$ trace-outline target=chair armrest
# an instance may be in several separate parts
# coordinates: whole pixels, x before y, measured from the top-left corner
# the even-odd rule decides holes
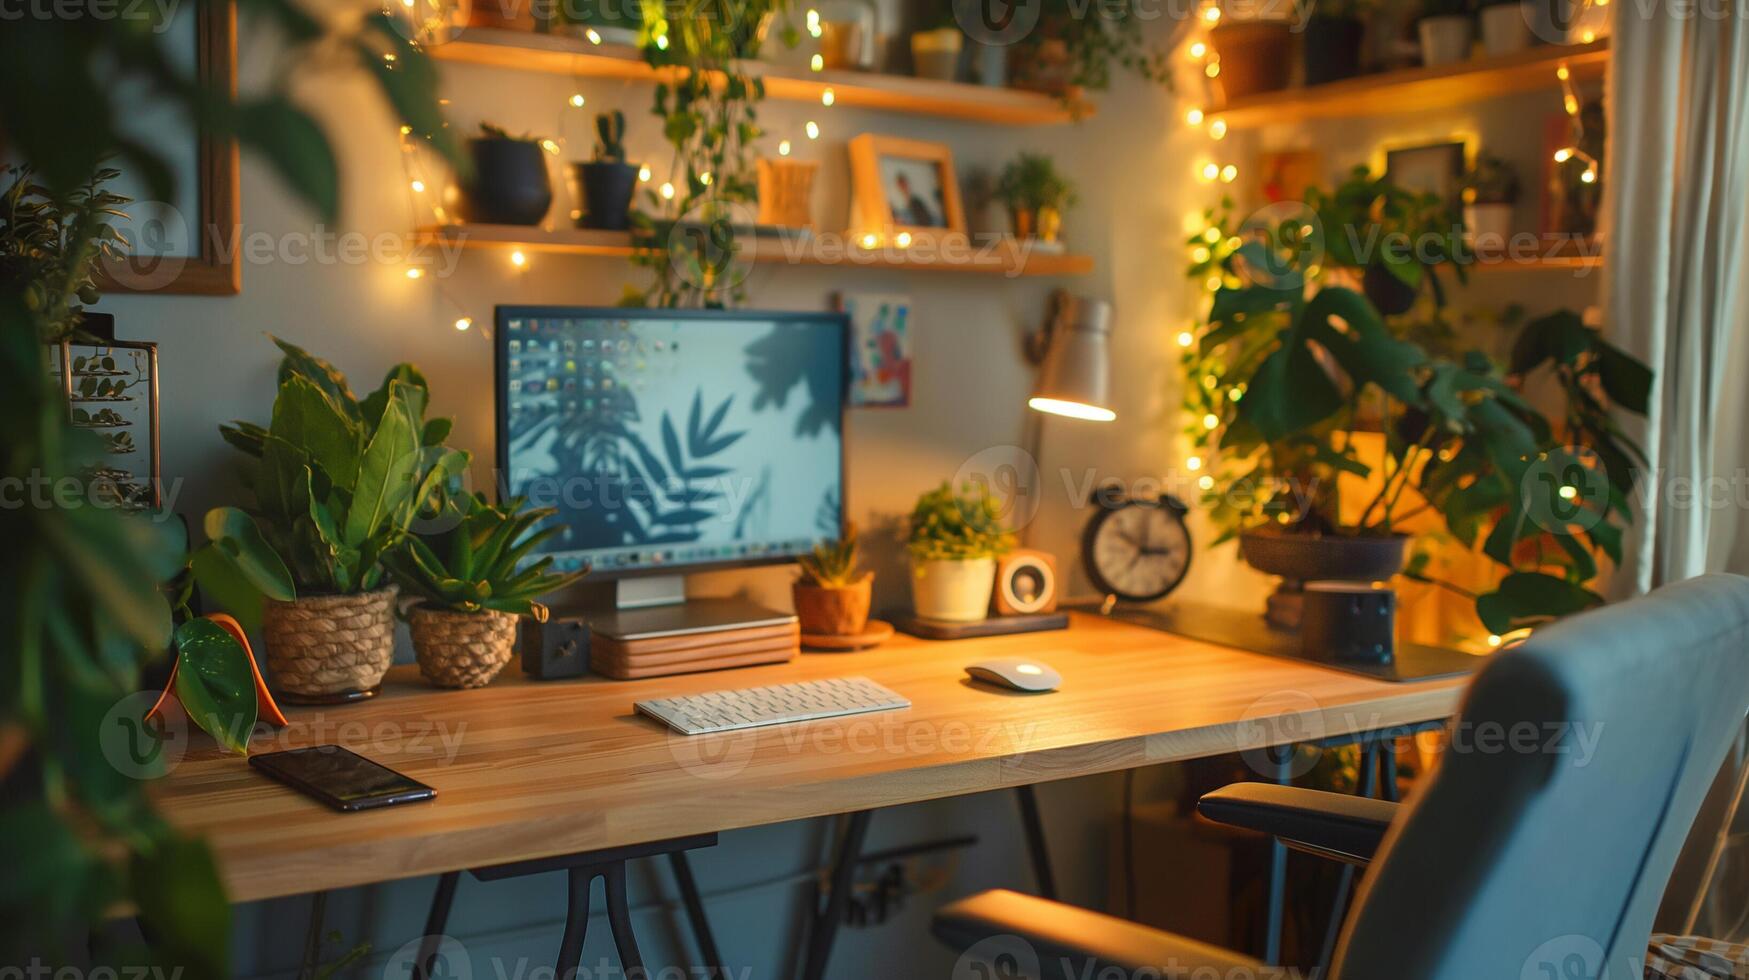
[[[1199,814],[1215,822],[1271,834],[1293,848],[1352,864],[1363,865],[1370,861],[1400,805],[1396,803],[1342,794],[1258,782],[1237,783],[1202,796],[1197,805]]]
[[[1288,976],[1283,971],[1236,953],[1107,915],[1007,890],[990,890],[940,908],[934,918],[933,933],[952,948],[994,961],[1012,958],[1014,963],[997,963],[996,976],[1036,976],[1050,980],[1082,980],[1114,968],[1123,976],[1243,976],[1259,980]]]

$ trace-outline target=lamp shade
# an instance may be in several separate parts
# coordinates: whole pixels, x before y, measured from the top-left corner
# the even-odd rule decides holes
[[[1070,327],[1054,338],[1043,364],[1029,406],[1037,411],[1080,419],[1105,422],[1116,420],[1116,414],[1109,404],[1109,337],[1113,313],[1112,305],[1106,301],[1078,298]]]

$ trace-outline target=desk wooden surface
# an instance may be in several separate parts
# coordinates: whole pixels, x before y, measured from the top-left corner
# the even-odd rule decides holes
[[[393,669],[379,698],[354,706],[289,709],[291,728],[255,738],[253,752],[337,742],[437,788],[435,801],[366,813],[339,814],[259,775],[197,734],[181,762],[155,788],[172,823],[205,836],[217,851],[232,900],[244,901],[966,794],[1447,717],[1455,708],[1462,680],[1397,685],[1240,651],[1077,613],[1068,631],[941,643],[898,637],[872,652],[804,655],[793,663],[631,682],[593,678],[541,683],[524,679],[514,662],[492,685],[473,691],[444,691],[425,685],[411,665]],[[911,699],[911,709],[691,738],[676,735],[633,711],[634,700],[855,674],[870,677]],[[1007,693],[968,681],[963,665],[999,655],[1044,660],[1064,676],[1060,691],[1042,695]]]

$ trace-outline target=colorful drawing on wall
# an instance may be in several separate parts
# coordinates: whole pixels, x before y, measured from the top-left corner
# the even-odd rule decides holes
[[[1261,200],[1267,203],[1303,200],[1307,189],[1320,183],[1322,162],[1320,153],[1315,150],[1263,151],[1257,155],[1256,173],[1260,176],[1258,190]]]
[[[853,407],[904,407],[909,405],[912,367],[909,333],[909,296],[894,294],[847,294],[840,298],[841,309],[851,317],[851,379],[850,402]]]

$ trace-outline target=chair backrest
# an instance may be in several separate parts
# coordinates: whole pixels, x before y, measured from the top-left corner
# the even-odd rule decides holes
[[[1480,672],[1467,693],[1441,766],[1394,823],[1357,895],[1332,971],[1342,980],[1637,980],[1655,912],[1687,831],[1749,706],[1749,578],[1709,574],[1539,629],[1524,645],[1499,655]]]

